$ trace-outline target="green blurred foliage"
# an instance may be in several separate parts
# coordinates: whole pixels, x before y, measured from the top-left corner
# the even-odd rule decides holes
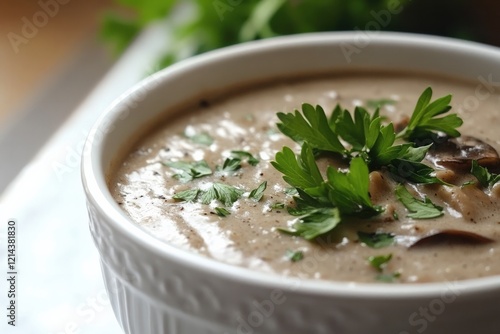
[[[281,35],[310,32],[354,30],[391,30],[426,33],[471,39],[478,38],[477,34],[471,27],[471,19],[463,20],[468,15],[467,2],[463,0],[443,0],[439,1],[421,0],[233,0],[114,0],[120,5],[126,8],[132,13],[132,17],[125,18],[114,13],[108,14],[103,23],[102,36],[118,54],[123,51],[142,29],[151,22],[160,19],[174,20],[180,6],[190,6],[194,15],[176,27],[171,52],[163,58],[161,68],[187,56],[246,41]],[[180,52],[184,45],[190,45],[190,50],[188,54]]]

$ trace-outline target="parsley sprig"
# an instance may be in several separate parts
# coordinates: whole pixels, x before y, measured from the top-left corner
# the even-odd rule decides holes
[[[479,182],[481,186],[486,188],[490,187],[499,182],[500,182],[500,174],[498,174],[490,173],[488,169],[484,167],[480,166],[476,160],[473,160],[472,163],[471,174],[475,176]]]
[[[429,198],[425,197],[423,201],[416,198],[411,195],[404,185],[400,184],[396,187],[395,193],[397,197],[403,204],[411,213],[406,216],[416,219],[426,219],[435,218],[443,215],[443,208],[432,203]]]
[[[449,104],[451,101],[451,95],[444,96],[431,102],[432,94],[433,94],[432,90],[429,86],[419,98],[411,118],[407,126],[398,136],[409,140],[413,140],[431,137],[437,133],[434,132],[441,132],[451,137],[460,137],[460,132],[456,129],[463,124],[463,120],[456,114],[452,114],[439,118],[437,116],[447,113],[451,108]]]
[[[420,96],[408,125],[400,133],[396,133],[394,125],[385,121],[377,108],[372,115],[362,107],[356,107],[353,114],[337,105],[329,118],[322,107],[303,103],[301,111],[296,110],[292,113],[276,113],[279,120],[277,127],[284,134],[302,146],[299,156],[295,154],[291,148],[285,147],[276,155],[272,165],[283,174],[283,179],[297,190],[296,207],[289,209],[290,214],[301,217],[292,227],[279,230],[309,239],[313,239],[332,230],[350,216],[363,218],[372,217],[383,211],[381,207],[372,204],[369,193],[369,170],[387,169],[396,181],[426,184],[449,185],[436,177],[434,169],[422,162],[432,144],[428,145],[417,145],[413,140],[445,134],[452,137],[461,135],[457,129],[463,122],[456,114],[438,117],[450,110],[451,95],[432,101],[432,88],[427,88]],[[408,217],[419,218],[430,218],[442,215],[442,208],[436,206],[427,199],[420,201],[412,197],[405,188],[398,187],[396,195],[411,212]],[[349,170],[345,171],[333,166],[327,166],[325,180],[316,162],[316,157],[322,153],[331,154],[349,162]]]

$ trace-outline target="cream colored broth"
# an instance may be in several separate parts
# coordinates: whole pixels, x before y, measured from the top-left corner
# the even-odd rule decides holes
[[[373,282],[378,273],[367,261],[368,256],[392,254],[393,258],[383,272],[400,274],[398,282],[420,282],[457,280],[500,274],[500,227],[499,184],[486,194],[477,187],[407,186],[416,194],[427,195],[436,204],[444,207],[444,216],[436,219],[420,220],[407,218],[408,211],[394,197],[395,182],[387,175],[372,173],[371,195],[373,203],[387,208],[383,214],[373,219],[346,222],[335,232],[314,242],[281,233],[275,228],[291,226],[295,220],[286,210],[271,208],[277,203],[293,204],[293,198],[284,191],[289,187],[271,164],[276,152],[286,145],[298,151],[299,146],[276,130],[276,111],[291,112],[303,103],[321,104],[328,113],[338,103],[349,110],[371,99],[391,98],[397,103],[381,108],[381,113],[396,122],[412,112],[419,95],[428,85],[433,88],[435,98],[451,93],[453,110],[465,120],[460,133],[475,136],[500,150],[500,134],[497,126],[500,120],[500,98],[495,95],[481,101],[477,110],[470,102],[478,85],[431,76],[427,77],[401,74],[363,75],[358,74],[277,82],[237,93],[208,105],[184,112],[182,117],[168,118],[163,127],[140,141],[123,163],[110,183],[115,199],[134,221],[155,236],[172,245],[230,264],[282,275],[341,281]],[[192,187],[206,188],[211,182],[225,182],[248,192],[267,180],[267,188],[261,201],[257,202],[244,196],[232,206],[228,217],[220,217],[213,211],[220,203],[204,204],[174,201],[172,195]],[[255,168],[247,163],[234,174],[216,173],[182,184],[172,176],[176,173],[161,161],[196,161],[205,159],[213,171],[224,162],[232,150],[246,150],[261,160]],[[433,230],[446,228],[470,231],[492,238],[495,242],[483,245],[460,244],[429,246],[408,249],[407,243]],[[357,240],[356,231],[368,232],[382,231],[396,233],[398,244],[381,249],[372,249]],[[183,134],[207,133],[215,140],[210,146],[197,144]],[[440,170],[440,175],[458,185],[473,178],[469,175],[451,177]],[[290,251],[302,250],[305,258],[293,263],[285,254]],[[400,220],[392,218],[395,210]]]

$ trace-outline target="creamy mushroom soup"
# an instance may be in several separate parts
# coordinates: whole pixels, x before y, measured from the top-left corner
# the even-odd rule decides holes
[[[163,127],[154,129],[134,146],[109,181],[114,198],[135,223],[166,243],[229,264],[281,275],[312,279],[366,282],[398,282],[405,283],[460,280],[500,274],[500,183],[483,184],[470,172],[473,164],[478,171],[488,171],[490,182],[498,172],[499,162],[497,152],[500,148],[500,97],[489,87],[479,87],[481,82],[466,82],[440,77],[408,74],[357,73],[278,81],[234,92],[222,98],[202,97],[198,106],[187,110],[168,110]],[[356,106],[364,107],[371,115],[380,106],[381,125],[393,122],[396,133],[407,125],[418,99],[427,86],[433,89],[433,100],[452,93],[451,111],[464,120],[459,129],[462,137],[448,138],[439,133],[422,162],[436,170],[427,176],[440,180],[431,184],[400,180],[388,166],[370,167],[368,199],[378,211],[367,218],[341,213],[340,223],[326,232],[307,238],[295,232],[300,222],[307,223],[300,215],[290,215],[297,206],[297,190],[283,179],[284,175],[271,164],[283,147],[289,147],[295,154],[300,155],[302,142],[285,136],[277,127],[277,112],[292,113],[304,103],[322,106],[329,118],[337,104],[352,112]],[[349,162],[340,154],[325,154],[313,149],[321,173],[326,180],[326,166],[330,165],[344,173],[349,170]],[[339,141],[346,147],[350,147],[344,135]],[[478,89],[487,95],[476,96]],[[322,213],[333,212],[335,205]]]

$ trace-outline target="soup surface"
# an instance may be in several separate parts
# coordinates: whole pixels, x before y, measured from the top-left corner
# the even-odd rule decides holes
[[[368,219],[346,218],[331,232],[311,240],[281,232],[278,228],[291,228],[301,218],[290,215],[286,208],[295,206],[294,193],[278,171],[271,164],[277,152],[287,145],[299,154],[301,146],[277,130],[277,112],[288,113],[300,108],[303,103],[320,104],[329,115],[337,104],[349,110],[362,105],[371,113],[380,104],[380,114],[395,124],[404,124],[413,111],[417,100],[426,87],[431,86],[436,98],[452,93],[452,112],[458,114],[465,122],[459,129],[462,135],[477,138],[498,151],[500,147],[500,98],[490,87],[480,86],[480,82],[469,83],[440,77],[390,73],[375,74],[348,74],[274,82],[239,91],[219,99],[202,101],[198,107],[179,111],[170,110],[162,127],[155,129],[137,143],[109,181],[114,198],[133,221],[158,238],[179,248],[193,252],[230,264],[281,275],[328,280],[367,282],[384,281],[405,283],[459,280],[500,274],[500,182],[490,187],[482,187],[470,172],[440,165],[428,157],[423,162],[434,167],[437,176],[450,185],[404,184],[412,196],[422,200],[426,197],[443,211],[441,216],[429,219],[410,218],[411,213],[394,194],[398,183],[383,169],[370,172],[370,197],[373,204],[381,206],[384,210],[381,214]],[[360,232],[372,236],[376,233],[391,237],[392,242],[379,248],[371,247],[361,240]],[[317,161],[320,166],[337,163],[334,158],[322,158]],[[265,180],[267,185],[260,198],[253,193]],[[214,191],[227,196],[217,201]],[[381,265],[375,265],[376,260],[385,259]]]

